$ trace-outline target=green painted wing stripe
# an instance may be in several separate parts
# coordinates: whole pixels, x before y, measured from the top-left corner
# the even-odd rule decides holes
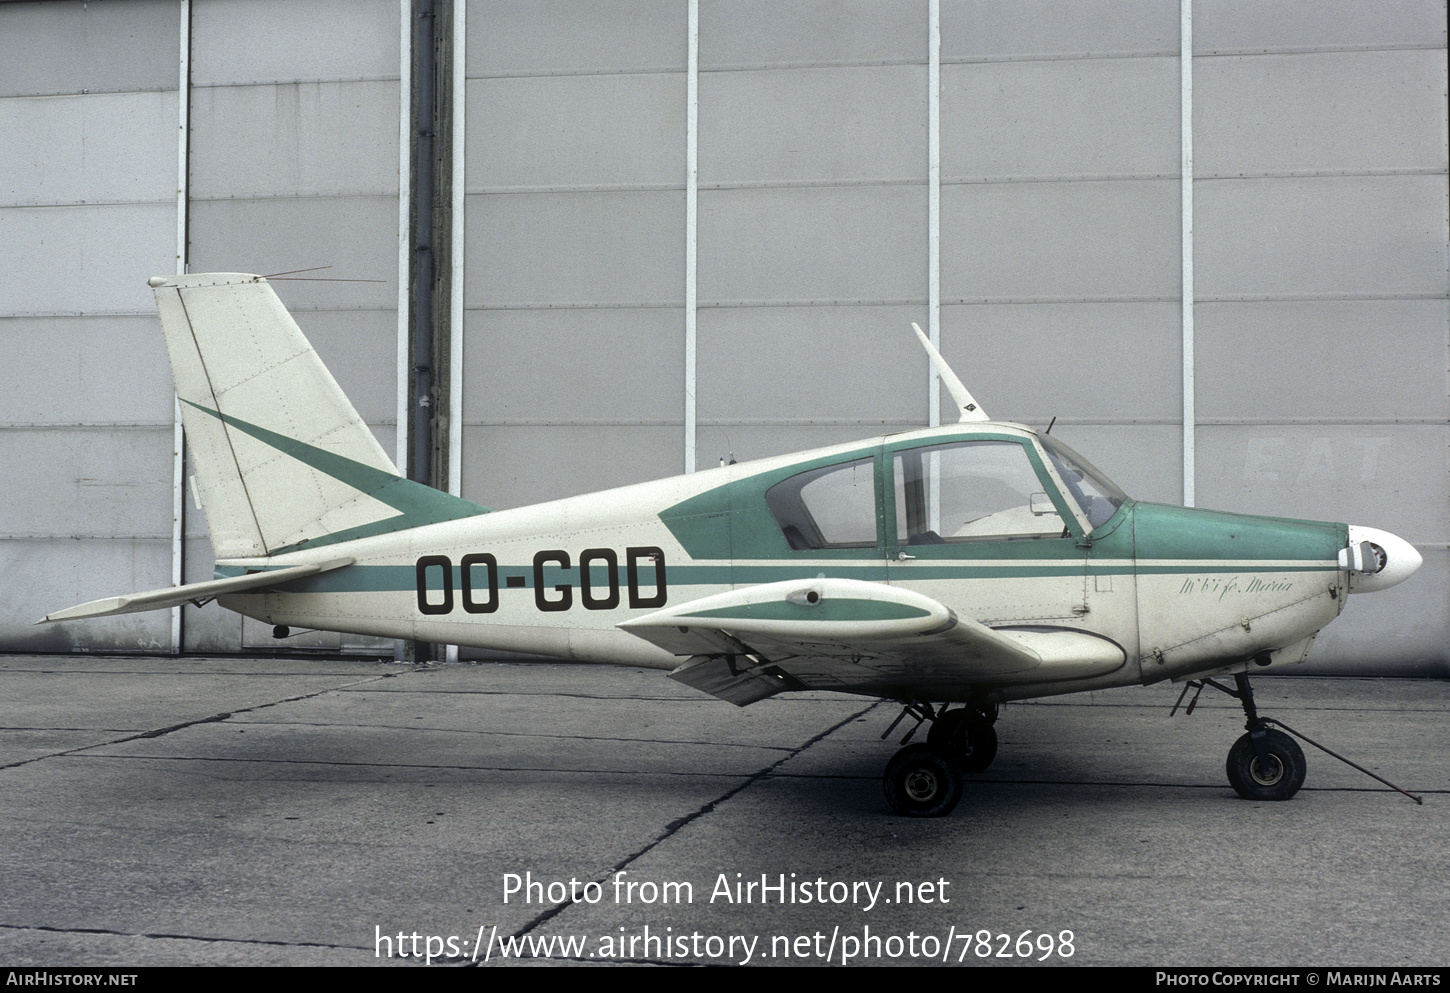
[[[832,622],[839,621],[888,621],[930,616],[927,611],[909,605],[865,599],[841,598],[828,598],[814,605],[798,604],[787,601],[777,601],[718,608],[680,615],[686,617]]]

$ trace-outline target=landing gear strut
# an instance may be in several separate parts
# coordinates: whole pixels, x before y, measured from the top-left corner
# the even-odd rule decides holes
[[[881,737],[887,737],[907,715],[915,716],[918,722],[902,742],[908,742],[922,722],[930,721],[926,744],[907,744],[888,762],[883,778],[883,788],[888,804],[896,814],[913,817],[937,817],[949,814],[961,798],[962,772],[982,772],[990,765],[997,752],[997,738],[993,725],[998,714],[995,704],[974,704],[952,710],[934,710],[929,703],[911,703]]]

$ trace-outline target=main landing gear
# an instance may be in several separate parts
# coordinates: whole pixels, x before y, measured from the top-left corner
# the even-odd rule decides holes
[[[997,752],[997,738],[993,725],[997,717],[996,705],[970,705],[950,711],[945,705],[935,711],[929,703],[911,703],[881,737],[888,737],[905,716],[915,716],[918,722],[903,740],[904,747],[888,762],[883,778],[883,787],[887,803],[896,814],[913,817],[943,817],[953,810],[961,797],[963,772],[982,772],[990,765]],[[924,721],[930,721],[926,743],[906,744]]]

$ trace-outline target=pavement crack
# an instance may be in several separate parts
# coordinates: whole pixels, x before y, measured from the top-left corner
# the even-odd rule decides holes
[[[290,941],[278,939],[244,938],[164,932],[135,932],[104,928],[69,927],[0,923],[0,930],[35,931],[60,934],[93,935],[105,935],[118,937],[189,941],[246,945],[289,947],[304,947],[367,951],[366,946],[310,941]]]
[[[737,778],[738,773],[713,773],[694,770],[631,770],[521,766],[368,762],[354,762],[341,760],[233,757],[229,756],[163,755],[132,754],[118,755],[103,754],[74,756],[68,753],[62,753],[56,757],[72,757],[116,761],[207,762],[265,766],[269,765],[339,767],[389,769],[411,769],[435,771],[514,772],[542,773],[568,775],[573,774],[633,776],[680,776],[696,778]]]
[[[19,767],[52,758],[76,755],[93,749],[117,745],[132,741],[159,737],[197,725],[224,721],[235,715],[255,712],[288,703],[296,702],[388,678],[396,678],[391,674],[383,674],[315,691],[192,720],[161,728],[130,734],[117,738],[50,753],[0,765],[0,771]]]
[[[792,746],[763,744],[752,742],[722,742],[706,740],[572,734],[553,734],[538,732],[503,731],[484,728],[459,728],[427,727],[387,724],[354,723],[344,724],[293,721],[284,723],[264,722],[248,722],[247,726],[265,728],[346,728],[364,730],[388,730],[434,734],[456,734],[536,738],[565,741],[614,742],[670,745],[696,745],[714,748],[736,748],[769,751],[789,751]]]
[[[668,823],[656,837],[609,868],[596,882],[602,886],[613,876],[635,862],[696,820],[714,811],[721,805],[768,776],[783,764],[847,725],[860,719],[886,701],[875,701],[860,710],[851,714],[822,731],[770,764],[763,767],[717,797],[705,803],[692,812]],[[522,928],[515,932],[515,936],[525,935],[554,918],[573,905],[573,901],[563,901],[543,911],[525,923]]]

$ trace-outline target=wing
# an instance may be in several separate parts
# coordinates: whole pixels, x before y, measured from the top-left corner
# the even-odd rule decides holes
[[[1041,629],[994,629],[959,615],[932,598],[901,588],[857,580],[816,578],[752,586],[684,603],[620,624],[620,628],[690,660],[670,674],[672,678],[742,706],[786,689],[835,689],[853,692],[886,693],[917,687],[923,695],[950,696],[950,690],[995,683],[1047,681],[1111,671],[1125,662],[1123,650],[1113,642],[1080,631]]]

